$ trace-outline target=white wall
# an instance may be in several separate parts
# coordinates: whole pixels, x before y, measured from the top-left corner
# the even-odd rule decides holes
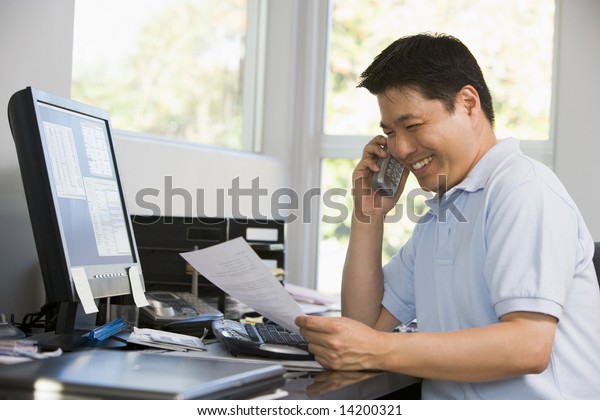
[[[266,85],[263,150],[268,157],[251,157],[230,152],[218,152],[209,148],[169,147],[123,135],[117,136],[117,148],[131,212],[136,210],[135,196],[142,188],[162,188],[167,175],[173,176],[174,187],[196,190],[207,179],[227,187],[238,174],[242,183],[258,176],[265,188],[272,189],[290,185],[300,192],[315,185],[314,172],[306,170],[307,156],[318,156],[315,142],[306,126],[315,120],[308,109],[297,106],[307,85],[314,82],[314,75],[303,73],[303,44],[310,35],[314,3],[303,0],[269,1],[269,14],[278,18],[270,22],[267,54]],[[599,197],[595,174],[595,160],[600,154],[600,144],[597,126],[600,92],[600,49],[596,45],[600,37],[600,0],[569,0],[561,1],[559,26],[556,105],[555,168],[580,207],[596,240],[600,240]],[[5,109],[11,94],[29,84],[67,97],[70,92],[73,0],[1,0],[0,5],[0,104]],[[25,313],[39,310],[44,298],[42,285],[14,147],[6,117],[0,117],[0,269],[0,311],[15,315],[19,322]],[[304,241],[294,241],[296,231],[313,228],[299,224],[287,231],[292,237],[288,244],[289,276],[304,284],[309,273],[300,274],[311,250]],[[174,200],[175,212],[181,211]]]
[[[0,116],[0,269],[0,311],[9,315],[14,313],[18,322],[26,313],[38,311],[45,300],[35,248],[14,146],[6,115],[8,100],[13,93],[30,85],[64,96],[70,96],[73,25],[73,0],[3,0],[0,4]]]
[[[555,123],[556,142],[554,169],[578,205],[595,240],[600,242],[600,178],[598,160],[600,156],[600,129],[598,125],[600,121],[600,45],[600,0],[565,0],[561,2],[559,21],[558,66],[558,85],[556,93],[556,116]]]
[[[153,214],[194,217],[227,217],[260,219],[285,217],[289,213],[283,210],[272,215],[271,197],[274,192],[285,187],[284,165],[281,160],[267,156],[224,150],[212,147],[161,140],[144,139],[124,133],[117,133],[115,143],[129,214],[144,215]],[[248,191],[252,186],[257,192],[253,194]],[[158,208],[157,212],[152,212],[153,208]]]

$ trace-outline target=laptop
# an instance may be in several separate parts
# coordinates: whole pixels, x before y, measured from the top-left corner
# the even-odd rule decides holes
[[[247,363],[235,360],[216,360],[187,357],[167,357],[160,354],[101,349],[66,353],[58,357],[0,366],[0,399],[212,399],[245,399],[273,390],[283,385],[285,369],[281,365],[273,363]]]

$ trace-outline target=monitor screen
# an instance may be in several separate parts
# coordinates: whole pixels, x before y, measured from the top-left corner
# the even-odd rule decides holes
[[[38,109],[49,175],[53,189],[70,265],[77,266],[102,265],[111,262],[133,263],[131,240],[127,227],[127,218],[122,201],[105,120],[64,109],[40,101]]]
[[[113,142],[109,116],[106,111],[36,89],[27,88],[14,94],[9,101],[8,114],[17,154],[48,302],[81,302],[84,297],[80,285],[83,277],[83,290],[93,299],[131,294],[134,289],[129,275],[133,266],[142,290],[143,284],[135,240],[123,193]]]

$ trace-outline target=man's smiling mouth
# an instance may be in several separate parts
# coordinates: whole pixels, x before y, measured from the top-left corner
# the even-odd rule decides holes
[[[433,159],[433,155],[430,156],[419,161],[411,165],[414,170],[418,170],[422,168],[432,161]]]

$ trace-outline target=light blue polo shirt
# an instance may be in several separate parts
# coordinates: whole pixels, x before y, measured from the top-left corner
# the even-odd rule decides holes
[[[437,196],[427,201],[430,210],[417,225],[412,236],[384,268],[384,290],[383,305],[398,319],[404,322],[417,318],[419,331],[440,332],[479,327],[497,323],[502,315],[516,311],[544,312],[559,319],[550,365],[543,373],[490,382],[470,383],[427,380],[423,382],[423,398],[454,399],[600,399],[600,291],[592,261],[594,243],[576,206],[554,173],[546,167],[522,154],[517,139],[500,140],[476,165],[464,180],[441,197]]]

